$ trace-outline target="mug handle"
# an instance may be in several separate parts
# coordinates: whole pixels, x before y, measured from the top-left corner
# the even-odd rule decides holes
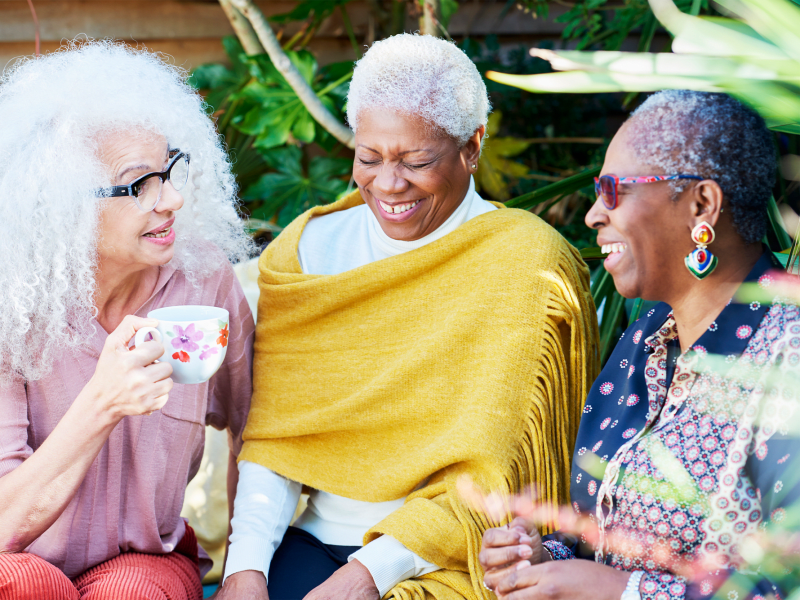
[[[147,334],[152,334],[155,341],[160,342],[162,341],[162,336],[160,332],[156,329],[152,327],[143,327],[137,331],[134,340],[134,346],[139,347],[145,340]]]

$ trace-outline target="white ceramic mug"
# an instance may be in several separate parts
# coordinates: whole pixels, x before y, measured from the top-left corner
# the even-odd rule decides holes
[[[227,310],[211,306],[174,306],[157,309],[148,313],[148,317],[160,321],[157,328],[145,327],[137,331],[134,342],[137,347],[151,334],[155,340],[164,343],[165,353],[158,359],[170,363],[173,368],[172,380],[177,383],[192,384],[205,382],[213,376],[222,364],[226,355],[228,340],[229,314]]]

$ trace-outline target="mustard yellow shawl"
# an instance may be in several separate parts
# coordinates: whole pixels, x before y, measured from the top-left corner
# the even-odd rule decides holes
[[[258,321],[255,345],[254,392],[240,460],[252,461],[310,487],[357,500],[379,502],[408,497],[405,505],[367,532],[364,544],[385,533],[442,570],[400,584],[386,597],[439,600],[488,598],[478,560],[482,532],[495,524],[463,503],[454,486],[459,475],[468,474],[482,488],[511,493],[535,482],[544,501],[568,502],[570,462],[583,402],[598,369],[596,312],[590,295],[588,271],[576,250],[540,218],[521,210],[501,209],[478,216],[444,237],[421,248],[335,275],[303,274],[296,251],[307,220],[364,203],[357,192],[333,204],[314,208],[291,223],[260,257]]]

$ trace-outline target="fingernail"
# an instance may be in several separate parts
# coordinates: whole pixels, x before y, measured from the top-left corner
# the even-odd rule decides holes
[[[531,544],[533,540],[530,536],[526,535],[521,535],[519,541],[523,544]]]
[[[531,566],[531,565],[530,561],[524,560],[519,562],[516,566],[516,570],[520,570]]]
[[[532,549],[528,546],[522,546],[519,551],[519,554],[521,558],[527,558],[531,556],[532,556]]]

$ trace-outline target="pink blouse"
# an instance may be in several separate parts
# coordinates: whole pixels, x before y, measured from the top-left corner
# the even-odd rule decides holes
[[[254,324],[246,299],[229,263],[219,272],[195,286],[173,268],[163,266],[154,293],[134,314],[143,317],[156,308],[179,305],[211,305],[227,309],[230,313],[229,340],[225,362],[209,382],[193,385],[175,384],[163,409],[149,416],[127,416],[115,427],[74,497],[57,521],[26,550],[40,556],[72,577],[125,551],[159,554],[171,552],[184,535],[186,523],[180,516],[186,484],[197,473],[203,452],[205,424],[231,431],[233,450],[238,456],[251,398]],[[96,322],[96,332],[87,348],[64,353],[48,376],[40,380],[0,386],[0,478],[15,469],[45,441],[93,374],[108,333]],[[211,567],[207,559],[200,564],[203,571]]]

